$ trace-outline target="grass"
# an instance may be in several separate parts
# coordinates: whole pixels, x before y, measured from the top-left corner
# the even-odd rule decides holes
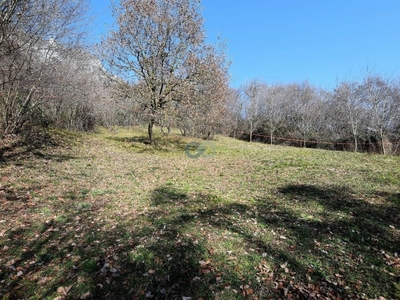
[[[57,145],[28,151],[22,144],[8,147],[0,164],[0,297],[6,299],[159,299],[280,299],[399,299],[400,293],[400,157],[383,156],[253,144],[222,137],[210,144],[205,144],[204,155],[192,160],[184,153],[188,142],[203,142],[173,134],[169,136],[157,135],[157,147],[146,145],[146,130],[120,128],[116,134],[103,129],[94,135],[57,131],[52,133]]]

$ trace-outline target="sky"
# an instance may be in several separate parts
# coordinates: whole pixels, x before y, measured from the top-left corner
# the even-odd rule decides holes
[[[369,72],[393,79],[400,78],[400,0],[394,0],[330,0],[202,0],[203,12],[208,43],[215,43],[218,35],[227,43],[227,56],[232,62],[230,70],[231,80],[230,87],[237,88],[255,78],[271,84],[284,83],[300,83],[306,80],[313,85],[332,90],[338,82],[345,80],[360,80]],[[107,33],[107,25],[112,23],[110,0],[91,0],[91,9],[96,18],[90,37],[93,42],[98,41],[100,36]]]

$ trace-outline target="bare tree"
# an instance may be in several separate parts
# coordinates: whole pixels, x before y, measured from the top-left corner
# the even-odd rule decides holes
[[[119,6],[114,6],[114,13],[118,20],[116,29],[111,31],[110,35],[101,44],[103,57],[107,63],[108,71],[122,79],[118,85],[119,91],[128,95],[140,94],[135,100],[141,102],[149,118],[148,131],[150,143],[154,144],[153,133],[153,127],[160,112],[166,108],[168,103],[172,101],[181,101],[188,98],[191,90],[201,84],[208,71],[206,66],[213,66],[218,55],[213,49],[206,45],[200,4],[200,0],[122,0]]]
[[[347,135],[347,129],[348,127],[343,115],[341,112],[341,109],[334,100],[334,93],[328,90],[322,89],[317,89],[317,98],[316,103],[318,112],[317,115],[318,115],[314,123],[314,131],[318,142],[318,146],[322,148],[329,149],[334,149],[334,142],[337,142],[343,135]]]
[[[287,115],[288,121],[292,127],[303,140],[303,146],[306,147],[307,145],[307,139],[309,139],[314,131],[315,126],[314,126],[319,116],[319,112],[317,104],[319,100],[316,96],[316,89],[307,82],[300,84],[293,84],[288,86],[288,96],[291,102],[291,106],[289,109],[289,114]]]
[[[46,100],[43,105],[45,108],[45,113],[49,115],[48,117],[56,127],[61,127],[76,130],[88,131],[93,129],[95,124],[96,118],[101,115],[105,98],[109,97],[105,84],[107,79],[101,70],[101,62],[84,48],[79,47],[66,49],[59,47],[60,56],[57,57],[57,64],[51,71],[46,80],[46,86],[42,88],[46,96]],[[113,111],[109,105],[106,112],[112,115]],[[114,116],[115,120],[118,117]]]
[[[370,128],[377,136],[382,148],[382,152],[384,155],[388,153],[387,145],[390,131],[394,129],[399,112],[398,99],[397,101],[398,91],[393,87],[392,83],[379,76],[368,76],[360,87],[360,92],[366,105],[369,110],[370,120]]]
[[[337,115],[343,117],[347,126],[349,127],[352,134],[354,145],[354,152],[358,152],[358,141],[360,132],[363,128],[363,121],[365,118],[365,110],[362,95],[360,92],[359,84],[356,82],[341,82],[335,90],[334,93],[334,101],[336,105],[336,111]]]
[[[272,86],[264,85],[263,92],[264,96],[265,108],[265,121],[267,125],[270,137],[270,144],[273,145],[273,137],[276,130],[282,125],[284,118],[284,109],[287,104],[286,101],[286,95],[284,87],[279,85]]]
[[[231,89],[228,91],[228,95],[226,103],[225,102],[226,108],[225,121],[227,134],[232,134],[233,138],[237,138],[238,131],[240,131],[241,126],[243,122],[243,105],[241,97],[240,89]]]
[[[256,80],[254,80],[244,85],[242,89],[245,97],[244,104],[246,119],[248,121],[249,129],[249,142],[252,142],[253,136],[254,131],[262,121],[265,111],[265,104],[263,100],[264,95],[263,92],[263,88],[262,88],[264,84]]]

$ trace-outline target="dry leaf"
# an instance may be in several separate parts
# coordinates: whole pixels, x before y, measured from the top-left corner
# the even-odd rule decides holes
[[[79,298],[83,300],[91,298],[91,296],[92,296],[90,292],[88,292],[86,293]]]
[[[246,289],[245,293],[246,291],[246,295],[252,295],[254,293],[253,289],[249,288],[247,289]]]
[[[72,287],[72,285],[66,287],[62,287],[62,286],[57,289],[57,292],[60,294],[67,295],[70,290]]]
[[[44,284],[51,280],[53,278],[49,277],[51,278],[47,277],[43,277],[38,280],[38,284]]]

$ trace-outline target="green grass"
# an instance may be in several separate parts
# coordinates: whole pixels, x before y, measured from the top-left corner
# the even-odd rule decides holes
[[[254,144],[221,137],[209,144],[205,155],[193,160],[184,154],[188,142],[204,143],[200,140],[182,137],[175,133],[167,137],[157,132],[155,148],[146,144],[146,131],[140,128],[130,129],[118,128],[116,135],[102,128],[95,134],[81,134],[59,131],[52,132],[54,145],[34,150],[33,156],[21,145],[6,151],[4,161],[0,162],[0,298],[7,299],[124,299],[180,299],[187,297],[194,299],[349,299],[400,299],[400,157],[361,154]]]

